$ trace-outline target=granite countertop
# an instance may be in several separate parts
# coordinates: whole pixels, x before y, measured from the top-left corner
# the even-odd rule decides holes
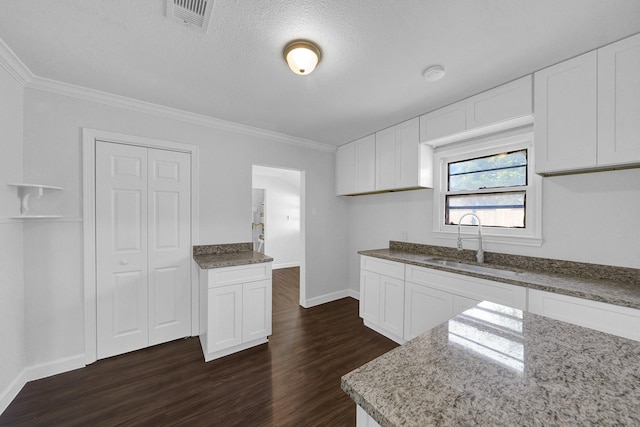
[[[268,262],[272,262],[273,258],[258,252],[253,251],[253,243],[233,243],[231,244],[203,245],[193,247],[193,257],[195,261],[201,269],[209,269]]]
[[[342,377],[341,388],[381,426],[472,425],[512,426],[591,425],[640,425],[640,342],[633,341],[488,302],[482,302],[475,307],[442,324]]]
[[[460,252],[455,249],[428,245],[391,241],[389,248],[362,251],[358,254],[445,271],[551,292],[633,308],[640,309],[640,269],[621,267],[504,254],[485,252],[485,263],[481,265],[475,262],[475,251],[467,250]],[[448,265],[440,264],[441,260],[454,261]]]

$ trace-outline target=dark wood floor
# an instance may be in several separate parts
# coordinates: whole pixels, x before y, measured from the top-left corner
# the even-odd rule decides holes
[[[99,361],[85,368],[28,383],[0,417],[0,425],[20,426],[177,425],[204,426],[355,426],[355,407],[353,402],[340,388],[340,376],[395,347],[395,343],[364,327],[358,315],[358,302],[348,298],[308,309],[298,307],[299,268],[274,270],[273,277],[273,334],[267,344],[210,362],[204,362],[198,338],[188,338]]]

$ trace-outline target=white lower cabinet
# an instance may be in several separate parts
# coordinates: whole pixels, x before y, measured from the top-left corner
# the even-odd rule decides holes
[[[404,340],[412,339],[443,322],[452,318],[480,302],[485,300],[525,310],[526,306],[526,288],[507,284],[413,265],[406,265],[405,278],[405,329]]]
[[[396,262],[368,257],[361,257],[360,293],[360,315],[364,321],[365,325],[399,343],[404,343],[403,337],[404,333],[404,265]]]
[[[360,405],[356,405],[356,427],[380,427],[380,424],[375,421]]]
[[[205,360],[209,361],[221,357],[267,342],[272,332],[272,295],[271,262],[206,270],[201,270],[200,279],[201,294],[200,321],[201,333],[200,337]]]
[[[413,338],[485,300],[524,310],[526,309],[526,288],[447,272],[370,257],[361,256],[360,292],[360,314],[366,326],[401,344]]]
[[[601,302],[588,300],[539,290],[529,289],[528,298],[530,312],[577,325],[616,335],[633,340],[640,341],[640,310]]]
[[[453,299],[454,295],[447,292],[440,291],[429,287],[413,283],[407,282],[405,285],[405,323],[404,340],[411,340],[426,331],[451,318],[453,311]]]

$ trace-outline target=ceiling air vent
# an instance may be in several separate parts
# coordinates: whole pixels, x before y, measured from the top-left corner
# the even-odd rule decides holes
[[[212,10],[213,0],[167,0],[167,17],[171,19],[176,20],[190,26],[202,29],[203,31],[207,31]]]

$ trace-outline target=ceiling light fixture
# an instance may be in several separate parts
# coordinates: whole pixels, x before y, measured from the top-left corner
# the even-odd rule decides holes
[[[317,46],[310,42],[302,40],[298,40],[290,43],[284,48],[284,57],[290,68],[295,73],[301,75],[305,75],[309,74],[313,71],[320,60],[320,51]]]
[[[439,80],[443,78],[445,75],[445,70],[443,66],[439,65],[435,65],[428,68],[424,71],[423,75],[426,81],[430,82],[434,82]]]

